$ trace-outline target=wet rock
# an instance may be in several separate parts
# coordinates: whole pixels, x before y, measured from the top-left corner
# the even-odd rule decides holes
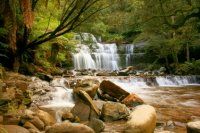
[[[30,122],[29,121],[25,122],[25,124],[23,126],[24,128],[29,129],[33,129],[38,131],[38,129]]]
[[[98,76],[117,76],[117,72],[99,72],[95,75]]]
[[[127,106],[131,107],[135,107],[135,106],[143,104],[144,102],[140,97],[135,94],[134,95],[133,93],[129,95],[122,100],[121,103],[125,104]]]
[[[18,125],[20,123],[20,119],[19,116],[18,116],[15,114],[4,114],[3,119],[3,124],[8,125]]]
[[[45,126],[50,126],[56,123],[56,120],[48,113],[44,111],[40,110],[39,109],[36,113],[36,114],[39,118],[41,120],[44,122]]]
[[[97,89],[98,89],[100,84],[98,80],[94,79],[85,79],[83,80],[78,80],[76,85],[74,89],[75,94],[76,93],[80,90],[86,91],[90,96],[92,98],[96,95],[97,91]]]
[[[66,111],[61,113],[62,119],[63,121],[68,120],[71,122],[78,122],[79,121],[77,117],[72,114],[71,112]]]
[[[156,112],[154,108],[155,107],[153,107],[149,105],[140,105],[136,107],[135,108],[131,114],[130,113],[130,118],[127,123],[127,126],[124,132],[127,133],[153,133],[156,125]]]
[[[90,106],[93,111],[94,109],[94,113],[95,111],[97,115],[100,115],[100,112],[97,107],[94,103],[90,96],[84,91],[80,90],[77,94],[78,94],[79,98],[83,100],[84,102]]]
[[[107,94],[104,94],[102,90],[98,89],[97,92],[97,96],[101,99],[105,101],[115,101],[113,102],[120,101],[118,99],[111,96]]]
[[[175,128],[175,124],[174,121],[171,120],[166,122],[166,127],[169,128]]]
[[[102,110],[103,105],[107,102],[106,101],[100,100],[93,100],[94,104],[96,105],[99,110]]]
[[[200,133],[200,121],[196,121],[192,122],[188,122],[187,125],[187,133]]]
[[[102,93],[105,93],[109,95],[118,99],[122,99],[130,94],[123,89],[114,83],[108,80],[103,80],[100,85],[100,89],[104,92]]]
[[[79,97],[79,98],[76,103],[71,112],[72,112],[74,116],[78,116],[79,117],[81,121],[87,121],[91,118],[96,117],[98,118],[100,116],[100,112],[97,107],[93,102],[89,95],[84,91],[80,90],[79,93],[77,93]]]
[[[120,76],[128,76],[129,74],[129,72],[133,71],[135,68],[132,66],[128,66],[128,67],[119,71],[118,74]]]
[[[159,132],[155,132],[158,133],[176,133],[172,131],[161,131]]]
[[[104,121],[113,121],[122,119],[126,119],[129,115],[129,111],[127,107],[123,104],[115,102],[106,102],[103,106],[102,110],[101,117]]]
[[[38,118],[40,117],[34,116],[34,118],[29,121],[36,127],[36,128],[40,130],[44,130],[44,128],[45,126],[43,121]]]
[[[28,130],[22,127],[15,125],[0,125],[0,129],[2,129],[4,133],[5,130],[5,133],[30,133]]]
[[[104,122],[99,119],[93,118],[92,118],[89,123],[88,126],[92,128],[95,132],[95,133],[99,133],[103,131],[105,128],[105,126]]]
[[[53,77],[50,75],[42,73],[37,73],[36,75],[41,79],[49,82],[53,80]]]
[[[66,121],[62,123],[57,123],[55,124],[51,127],[46,130],[46,133],[95,133],[94,130],[87,126],[79,123],[71,123],[68,121]]]
[[[30,133],[44,133],[42,132],[41,132],[35,129],[28,129]]]

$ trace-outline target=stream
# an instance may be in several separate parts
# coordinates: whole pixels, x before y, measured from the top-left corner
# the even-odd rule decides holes
[[[154,86],[149,86],[145,78],[139,77],[132,77],[128,76],[120,77],[106,77],[84,76],[73,78],[73,80],[84,79],[98,79],[99,81],[106,80],[104,79],[110,80],[120,86],[127,91],[131,93],[135,93],[136,94],[143,99],[145,103],[151,105],[156,108],[157,114],[157,127],[155,132],[157,132],[165,130],[179,132],[183,133],[187,131],[185,126],[187,122],[196,119],[200,119],[200,86],[199,82],[198,77],[194,76],[171,76],[163,77],[159,76],[155,78]],[[70,109],[74,106],[74,102],[72,96],[72,89],[66,86],[71,78],[56,78],[51,82],[51,86],[55,87],[57,91],[53,92],[54,97],[52,101],[50,101],[48,105],[42,106],[45,108],[50,108],[56,112],[60,109],[66,108]],[[105,133],[114,132],[119,132],[119,133],[123,131],[125,127],[125,121],[116,121],[114,122],[106,122],[106,127],[104,131]],[[58,122],[60,122],[59,113],[55,113],[55,118],[56,116]]]

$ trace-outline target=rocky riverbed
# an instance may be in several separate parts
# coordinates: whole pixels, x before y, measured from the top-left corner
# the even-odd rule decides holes
[[[131,85],[125,86],[117,82],[124,79],[120,78],[114,77],[119,80],[113,80],[113,78],[103,77],[99,78],[95,77],[70,77],[66,78],[58,77],[54,77],[52,82],[43,81],[36,77],[31,77],[18,74],[16,73],[8,72],[1,78],[0,95],[0,123],[1,124],[0,130],[10,129],[9,125],[13,126],[16,130],[23,130],[23,132],[38,133],[42,132],[51,133],[58,131],[61,133],[66,131],[71,132],[103,132],[107,133],[114,132],[124,132],[127,127],[127,122],[130,118],[130,114],[134,112],[134,108],[143,104],[147,104],[152,106],[156,109],[157,115],[157,124],[155,132],[161,132],[165,130],[173,132],[182,133],[186,132],[186,123],[190,121],[200,121],[200,86],[168,87],[153,87],[141,88],[130,86]],[[122,77],[126,80],[130,77]],[[66,126],[72,128],[65,129]],[[129,88],[122,88],[124,87],[131,87]]]

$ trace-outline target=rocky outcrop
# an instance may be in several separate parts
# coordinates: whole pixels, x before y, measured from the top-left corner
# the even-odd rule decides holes
[[[127,133],[153,133],[156,125],[156,112],[154,108],[155,107],[153,107],[149,105],[140,105],[136,107],[135,108],[131,114],[130,113],[130,118],[127,123],[127,126],[124,132]]]
[[[105,93],[115,98],[119,99],[119,100],[124,98],[125,97],[129,95],[129,93],[127,92],[119,86],[109,80],[103,80],[100,85],[100,89],[104,92],[102,93]]]
[[[102,110],[101,117],[104,121],[114,121],[122,119],[127,119],[127,118],[129,115],[129,111],[127,107],[123,104],[115,102],[106,102],[103,106]]]
[[[68,121],[64,121],[66,122],[58,123],[54,124],[53,126],[48,129],[47,129],[46,133],[95,133],[94,130],[87,126],[79,123],[71,123]]]
[[[92,99],[96,94],[97,90],[98,89],[100,84],[98,80],[96,79],[85,79],[83,80],[78,80],[76,84],[76,85],[73,90],[74,90],[75,94],[76,93],[80,90],[82,90],[88,93]]]
[[[143,104],[144,102],[140,97],[135,94],[133,94],[133,93],[129,95],[120,102],[122,103],[129,107],[135,107],[135,106]]]
[[[200,121],[196,121],[192,122],[188,122],[187,125],[187,133],[200,133]]]

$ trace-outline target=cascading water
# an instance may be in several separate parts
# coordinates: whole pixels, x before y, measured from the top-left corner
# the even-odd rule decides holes
[[[62,120],[61,121],[61,116],[60,111],[64,108],[70,110],[75,104],[73,98],[73,90],[66,87],[65,83],[65,79],[63,78],[58,78],[54,79],[51,83],[51,86],[55,88],[55,90],[56,91],[52,92],[52,97],[53,99],[46,105],[40,107],[45,108],[47,108],[45,109],[51,108],[51,110],[54,110],[55,115],[54,113],[56,120],[57,118],[57,122],[61,122]]]
[[[116,44],[106,44],[98,43],[96,39],[93,35],[90,34],[90,35],[92,39],[91,39],[96,47],[93,53],[92,51],[87,45],[81,44],[80,51],[77,53],[75,53],[73,54],[74,64],[75,69],[79,70],[84,69],[90,69],[109,70],[118,70],[119,68],[119,56],[117,52],[117,48]],[[89,38],[88,32],[82,35],[84,39],[84,40]]]
[[[125,52],[126,58],[125,56],[126,60],[125,58],[126,62],[126,66],[132,65],[131,64],[133,61],[134,47],[134,45],[132,44],[126,44],[125,47]]]
[[[157,82],[159,86],[181,86],[190,85],[194,85],[198,84],[197,76],[160,76],[156,77],[156,82]]]
[[[77,53],[73,55],[74,61],[74,65],[75,69],[79,70],[82,69],[96,69],[96,65],[91,55],[89,47],[85,45],[82,45],[80,50],[79,53]]]
[[[93,53],[95,57],[94,60],[95,60],[96,68],[102,70],[100,69],[107,70],[117,70],[119,69],[118,65],[119,59],[119,57],[117,53],[117,48],[116,44],[112,43],[114,44],[105,44],[97,43],[98,49],[95,50],[97,51]]]

